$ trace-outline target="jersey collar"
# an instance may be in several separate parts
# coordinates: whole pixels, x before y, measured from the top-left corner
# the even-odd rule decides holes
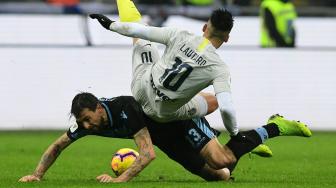
[[[104,102],[101,102],[101,103],[105,109],[108,115],[108,117],[110,124],[111,128],[113,125],[113,121],[111,112],[108,107]]]

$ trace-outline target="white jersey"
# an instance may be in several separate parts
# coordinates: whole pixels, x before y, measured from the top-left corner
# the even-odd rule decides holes
[[[213,84],[216,93],[223,92],[230,92],[230,74],[227,65],[220,59],[219,55],[215,52],[216,48],[205,38],[201,36],[197,36],[187,31],[183,31],[172,28],[163,28],[165,32],[161,32],[162,37],[167,39],[165,52],[160,60],[153,65],[151,72],[155,86],[170,99],[175,101],[177,108],[189,101],[194,96],[209,85]]]

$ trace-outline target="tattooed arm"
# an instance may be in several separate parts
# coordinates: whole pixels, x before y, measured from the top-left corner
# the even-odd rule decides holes
[[[23,177],[18,180],[21,182],[40,181],[44,174],[57,158],[62,151],[69,145],[72,143],[72,140],[68,137],[66,133],[65,133],[57,139],[54,143],[49,146],[42,156],[40,161],[32,175],[28,175]]]
[[[104,174],[97,177],[97,180],[104,183],[109,182],[124,182],[128,181],[134,177],[146,167],[151,161],[155,159],[155,154],[154,147],[151,140],[147,127],[145,127],[139,131],[134,135],[134,139],[136,144],[138,147],[139,151],[139,155],[132,165],[123,173],[118,177],[117,178],[113,178],[107,174]]]

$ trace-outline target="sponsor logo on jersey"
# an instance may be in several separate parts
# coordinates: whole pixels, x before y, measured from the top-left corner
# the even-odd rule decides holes
[[[70,127],[71,125],[70,129],[70,132],[73,133],[78,129],[78,125],[76,121],[72,122],[71,121]]]
[[[121,118],[123,119],[127,119],[128,118],[125,112],[123,110],[120,115]]]
[[[107,98],[101,97],[103,98],[99,98],[99,101],[104,102],[113,101],[115,98],[116,97],[112,98]]]
[[[154,83],[152,75],[150,75],[150,79],[151,85],[154,90],[156,94],[162,101],[166,101],[171,100],[171,99],[159,90],[157,88]]]

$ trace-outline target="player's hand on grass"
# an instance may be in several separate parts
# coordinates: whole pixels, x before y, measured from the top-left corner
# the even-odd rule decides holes
[[[90,14],[90,16],[89,14],[90,18],[95,19],[97,19],[100,24],[105,28],[109,30],[110,24],[111,26],[111,23],[115,22],[111,20],[107,17],[101,14]]]
[[[102,182],[100,183],[105,183],[114,182],[114,177],[113,179],[110,175],[106,174],[101,174],[103,175],[100,175],[96,177],[97,181]]]
[[[18,180],[20,182],[27,182],[40,181],[40,178],[34,175],[28,175],[23,177]]]

